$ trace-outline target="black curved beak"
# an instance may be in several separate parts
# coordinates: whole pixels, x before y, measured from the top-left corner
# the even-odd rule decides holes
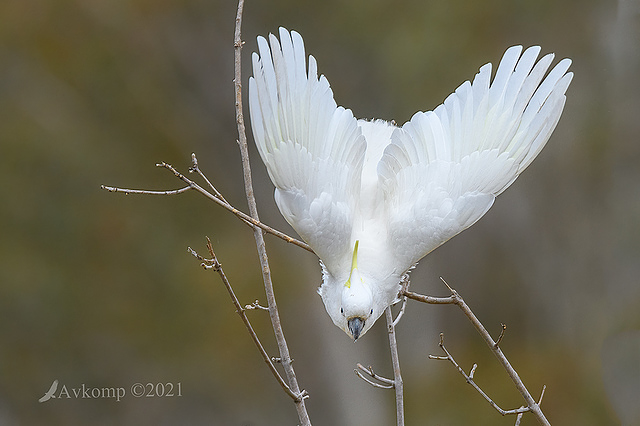
[[[354,339],[354,342],[358,339],[361,333],[364,326],[365,321],[362,318],[358,317],[353,317],[348,320],[348,327]]]

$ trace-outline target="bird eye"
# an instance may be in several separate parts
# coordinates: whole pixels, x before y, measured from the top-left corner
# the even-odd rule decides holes
[[[373,307],[370,311],[370,315],[373,315]]]
[[[340,311],[341,311],[341,314],[344,314],[344,311],[342,307]]]

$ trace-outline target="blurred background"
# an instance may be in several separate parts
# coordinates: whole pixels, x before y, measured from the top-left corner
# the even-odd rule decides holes
[[[0,425],[296,425],[295,408],[264,366],[216,274],[204,271],[186,251],[188,245],[204,254],[208,235],[242,303],[265,300],[252,232],[230,214],[194,192],[171,197],[127,196],[100,191],[100,184],[151,189],[180,188],[180,181],[154,164],[164,160],[186,173],[194,151],[204,172],[233,205],[246,211],[234,120],[233,57],[234,1],[170,0],[11,0],[0,3]],[[495,337],[504,322],[508,328],[501,347],[535,397],[546,384],[543,410],[554,425],[640,425],[640,82],[640,4],[637,0],[615,1],[454,0],[246,1],[244,17],[244,84],[250,75],[250,53],[256,49],[256,37],[285,27],[299,31],[331,83],[338,104],[351,108],[357,117],[407,121],[415,111],[432,109],[487,61],[496,64],[507,46],[541,44],[543,52],[572,58],[575,75],[560,124],[540,156],[480,222],[424,259],[412,276],[413,291],[446,297],[440,276],[457,289]],[[267,238],[278,303],[300,385],[310,393],[307,403],[313,425],[395,425],[394,393],[372,388],[352,374],[357,361],[372,366],[381,374],[392,375],[383,320],[355,345],[330,321],[315,290],[322,278],[316,257],[272,237]],[[516,419],[498,415],[448,363],[426,358],[439,353],[438,334],[444,331],[447,347],[467,372],[477,362],[476,380],[503,409],[518,408],[523,400],[474,329],[455,307],[410,303],[397,332],[404,379],[407,425],[512,425]],[[266,172],[252,146],[253,173],[262,220],[292,234],[276,210]],[[182,396],[134,398],[133,384],[180,384]],[[277,355],[266,313],[249,313],[269,352]],[[123,399],[73,396],[81,388],[126,388]],[[57,379],[56,399],[37,402]],[[525,414],[522,425],[537,424]]]

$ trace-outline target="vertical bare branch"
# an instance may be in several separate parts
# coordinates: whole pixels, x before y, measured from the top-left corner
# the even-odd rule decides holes
[[[272,283],[267,254],[262,231],[259,227],[254,227],[254,234],[263,276],[269,312],[280,355],[280,359],[290,388],[299,397],[294,400],[301,425],[311,425],[304,401],[304,395],[300,390],[281,324]],[[234,40],[235,56],[235,78],[234,76],[236,117],[239,138],[238,143],[241,154],[245,186],[245,190],[250,215],[254,220],[259,220],[253,189],[248,151],[248,147],[243,113],[241,84],[242,80],[241,71],[241,54],[242,46],[241,29],[244,0],[239,0],[236,19]]]
[[[385,311],[388,328],[390,350],[391,352],[392,363],[394,374],[394,385],[396,401],[396,414],[397,426],[404,426],[404,416],[403,393],[403,381],[402,379],[395,333],[395,327],[396,323],[393,318],[391,307],[390,305]],[[402,316],[402,311],[398,314]]]

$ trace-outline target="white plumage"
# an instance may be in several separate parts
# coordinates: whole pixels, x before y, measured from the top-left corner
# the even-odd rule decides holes
[[[275,200],[284,218],[313,249],[323,264],[323,283],[319,290],[327,311],[335,324],[355,339],[366,332],[398,295],[400,279],[421,258],[480,219],[492,205],[496,196],[506,189],[542,150],[559,120],[565,101],[565,94],[573,75],[568,69],[572,61],[563,58],[544,78],[554,56],[549,54],[536,61],[541,48],[515,46],[507,49],[491,83],[491,64],[484,65],[471,83],[465,82],[433,111],[417,113],[400,128],[381,120],[356,120],[350,110],[337,106],[327,79],[317,75],[317,65],[313,56],[306,57],[302,36],[280,27],[280,41],[273,35],[258,38],[259,53],[252,54],[254,76],[249,80],[249,100],[252,129],[259,153],[275,186]]]

